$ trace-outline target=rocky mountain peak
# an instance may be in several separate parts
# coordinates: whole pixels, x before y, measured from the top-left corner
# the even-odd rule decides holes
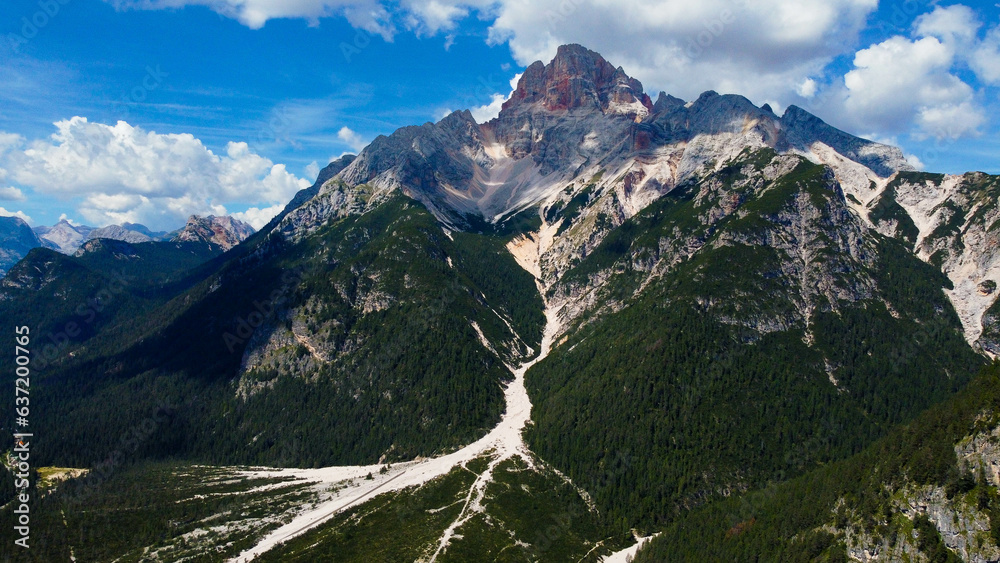
[[[560,46],[554,59],[547,66],[538,60],[526,69],[510,99],[503,104],[503,110],[507,111],[528,105],[537,105],[549,111],[562,111],[580,108],[591,108],[606,113],[645,115],[654,107],[648,95],[644,93],[640,82],[628,76],[621,67],[616,68],[599,54],[579,45],[573,44]]]
[[[849,135],[792,105],[781,118],[766,104],[760,108],[743,96],[706,91],[690,103],[662,92],[654,105],[640,83],[597,53],[578,45],[563,45],[549,63],[535,62],[525,70],[497,118],[479,125],[468,110],[455,111],[437,122],[402,128],[387,136],[378,136],[336,175],[341,184],[330,185],[331,196],[296,213],[294,232],[304,233],[341,212],[343,205],[357,205],[358,199],[342,190],[361,186],[371,195],[400,191],[422,203],[445,223],[459,229],[473,226],[480,219],[493,223],[515,211],[548,200],[571,183],[593,176],[604,177],[604,184],[621,183],[623,207],[612,214],[627,217],[690,178],[710,171],[748,150],[767,148],[783,153],[794,153],[837,168],[837,177],[851,193],[867,190],[873,178],[883,179],[909,167],[900,150]]]
[[[42,227],[35,229],[36,234],[42,239],[43,243],[48,242],[51,248],[57,249],[65,254],[71,254],[77,250],[81,244],[86,241],[88,236],[93,229],[92,227],[81,225],[76,227],[64,218],[51,227]]]
[[[192,215],[185,226],[172,240],[183,242],[206,242],[216,244],[227,250],[238,244],[253,234],[255,230],[250,225],[229,216],[214,216],[200,217],[196,215]]]

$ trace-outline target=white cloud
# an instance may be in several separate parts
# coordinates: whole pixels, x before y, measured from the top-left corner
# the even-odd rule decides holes
[[[0,216],[6,217],[10,217],[15,216],[20,218],[24,221],[30,225],[33,223],[32,219],[22,211],[20,210],[12,212],[0,206]]]
[[[349,128],[345,126],[338,131],[337,135],[340,140],[357,152],[363,149],[368,143],[358,134]]]
[[[231,213],[233,217],[249,224],[253,227],[258,230],[285,208],[283,204],[277,204],[263,209],[256,207],[250,208],[243,212]]]
[[[272,18],[304,18],[314,23],[324,16],[343,15],[356,26],[390,38],[402,27],[420,35],[445,34],[447,44],[460,20],[476,17],[489,23],[488,44],[507,44],[517,62],[525,66],[536,60],[550,61],[560,44],[579,43],[598,52],[643,82],[648,91],[663,91],[690,100],[706,90],[743,94],[758,104],[773,99],[777,105],[813,104],[823,116],[847,127],[878,127],[883,134],[911,132],[942,137],[973,134],[983,122],[984,111],[977,105],[972,86],[961,79],[959,68],[967,64],[983,82],[1000,84],[1000,27],[979,39],[980,22],[975,10],[963,5],[939,6],[913,20],[911,37],[897,36],[857,50],[856,41],[879,5],[877,0],[632,0],[624,2],[601,0],[286,0],[106,0],[120,7],[157,8],[202,5],[257,29]],[[488,121],[499,110],[504,92],[481,93],[470,109],[478,122]],[[853,54],[856,67],[844,76],[832,75],[829,64],[839,57]],[[357,151],[364,145],[356,134],[345,127],[338,137]],[[955,120],[946,129],[943,119]]]
[[[523,73],[517,73],[510,81],[511,91],[506,94],[496,93],[492,94],[491,102],[485,105],[473,108],[470,111],[477,123],[484,123],[498,116],[502,108],[502,104],[508,99],[515,89]]]
[[[917,118],[917,125],[925,132],[939,138],[946,138],[955,139],[970,134],[976,133],[981,125],[987,120],[983,110],[970,101],[966,100],[959,103],[948,103],[920,108]]]
[[[855,53],[854,68],[843,77],[845,90],[842,109],[846,118],[856,126],[875,127],[884,133],[905,132],[915,123],[919,133],[944,138],[974,133],[984,119],[982,112],[973,102],[974,90],[951,71],[956,55],[955,49],[949,44],[931,36],[911,40],[898,35]]]
[[[992,84],[1000,84],[1000,27],[994,27],[986,35],[985,39],[977,46],[970,56],[970,65],[980,80]]]
[[[407,27],[429,35],[434,35],[441,31],[446,31],[454,28],[457,21],[466,17],[469,13],[468,8],[460,3],[452,2],[441,2],[437,0],[410,0],[402,3],[409,13],[406,18]]]
[[[975,39],[980,24],[972,8],[959,4],[946,7],[937,6],[931,13],[922,15],[914,21],[914,33],[919,37],[926,37],[931,36],[940,38],[944,41],[967,42]]]
[[[2,159],[7,153],[23,144],[23,139],[20,135],[8,133],[0,131],[0,159]],[[4,181],[8,178],[9,174],[8,170],[0,166],[0,182]]]
[[[794,96],[794,87],[816,73],[853,42],[878,4],[877,0],[760,0],[755,2],[724,0],[633,0],[625,3],[597,0],[404,0],[398,2],[379,0],[106,0],[120,8],[165,9],[198,4],[257,29],[273,18],[303,18],[313,23],[326,16],[343,15],[354,25],[390,39],[400,25],[422,36],[450,32],[464,18],[477,17],[490,22],[489,39],[493,43],[508,42],[517,61],[525,66],[536,60],[549,61],[561,43],[582,43],[623,67],[650,87],[691,99],[708,89],[746,94],[755,99],[779,95]]]
[[[23,201],[26,199],[21,189],[11,186],[7,187],[0,187],[0,200],[17,201]]]
[[[23,137],[17,134],[0,131],[0,154],[1,154],[21,145],[24,141]]]
[[[818,87],[817,83],[813,78],[808,78],[796,87],[796,93],[804,98],[812,98],[816,94]]]
[[[320,168],[317,161],[313,161],[306,166],[304,170],[306,175],[306,179],[311,179],[314,181],[319,176]]]
[[[50,139],[32,141],[22,150],[11,151],[3,161],[14,181],[24,186],[30,186],[38,193],[66,198],[85,197],[79,211],[87,221],[97,224],[119,223],[123,221],[140,222],[163,227],[171,226],[193,214],[225,214],[225,202],[240,202],[274,204],[286,202],[298,191],[311,183],[288,172],[285,167],[250,151],[246,143],[228,143],[225,155],[216,155],[190,134],[157,134],[121,121],[113,126],[90,122],[81,116],[55,123],[57,131]]]
[[[926,167],[919,157],[913,154],[908,153],[904,153],[904,157],[907,162],[917,170],[925,170]]]
[[[496,93],[492,95],[491,103],[471,109],[470,112],[477,123],[484,123],[498,116],[502,108],[502,105],[509,96],[502,94]]]

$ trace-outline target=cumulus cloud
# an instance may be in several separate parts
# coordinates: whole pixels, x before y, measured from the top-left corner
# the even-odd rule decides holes
[[[314,23],[324,16],[342,15],[356,26],[390,38],[402,27],[423,35],[451,32],[462,19],[476,16],[490,22],[489,41],[495,44],[507,42],[518,62],[526,66],[535,60],[549,61],[560,44],[581,43],[605,55],[651,87],[692,99],[706,89],[742,93],[762,99],[779,91],[794,96],[794,88],[842,52],[842,45],[851,45],[877,5],[877,0],[762,0],[755,2],[724,0],[633,0],[629,2],[608,2],[604,0],[422,0],[287,0],[107,0],[119,8],[162,9],[193,5],[204,5],[224,16],[234,18],[254,29],[275,18],[303,18]]]
[[[996,58],[990,56],[990,40],[995,37],[1000,46],[1000,34],[991,31],[985,40],[978,39],[978,31],[981,25],[971,9],[962,4],[938,8],[917,18],[913,24],[913,38],[895,36],[858,51],[854,58],[854,68],[844,76],[840,111],[845,121],[856,126],[876,127],[884,133],[914,132],[917,137],[955,138],[978,134],[980,128],[986,121],[986,112],[977,102],[975,88],[959,76],[957,69],[965,61],[986,82],[992,77],[1000,79],[1000,52]]]
[[[0,216],[5,217],[18,217],[30,225],[33,223],[31,217],[27,215],[21,210],[14,211],[10,211],[0,206]]]
[[[491,103],[471,109],[470,112],[477,123],[484,123],[498,116],[503,104],[510,95],[496,93],[491,95]]]
[[[977,75],[980,80],[990,84],[1000,84],[1000,27],[994,27],[986,35],[985,39],[978,45],[974,49],[970,56],[970,65]]]
[[[345,126],[338,131],[337,135],[340,140],[355,151],[358,152],[368,144],[361,136],[349,128]]]
[[[424,0],[422,1],[409,1],[402,3],[408,12],[405,19],[408,28],[415,30],[419,33],[425,33],[429,35],[434,35],[441,31],[452,30],[456,25],[457,21],[469,15],[468,7],[455,2],[441,2],[437,0]]]
[[[515,89],[522,73],[517,73],[510,81],[511,90],[507,94],[497,93],[492,94],[491,103],[470,109],[471,114],[477,123],[484,123],[498,116],[502,108],[502,104],[508,99]]]
[[[38,193],[69,199],[84,198],[79,210],[87,221],[98,224],[140,222],[163,226],[173,225],[192,214],[225,214],[226,202],[240,202],[274,204],[287,202],[298,190],[308,186],[309,182],[288,172],[283,164],[277,164],[251,151],[246,143],[228,143],[225,155],[216,155],[190,134],[158,134],[120,121],[114,126],[90,122],[81,116],[54,123],[57,131],[50,138],[32,141],[20,150],[9,151],[3,161],[15,183],[31,187]]]
[[[0,154],[4,153],[22,144],[24,140],[20,135],[6,132],[0,131]]]
[[[813,97],[816,93],[818,88],[817,82],[813,78],[808,78],[796,87],[796,93],[803,97],[808,99]]]
[[[26,199],[21,189],[11,186],[6,187],[0,187],[0,200],[17,201],[23,201]]]
[[[932,12],[919,16],[914,23],[914,33],[919,36],[933,36],[949,42],[968,42],[974,39],[980,24],[972,8],[959,4],[946,7],[936,7]]]
[[[264,226],[284,208],[284,204],[277,204],[266,208],[252,207],[243,212],[231,213],[233,217],[249,224],[253,227],[258,230]]]
[[[950,71],[956,54],[953,48],[935,37],[925,37],[915,40],[897,36],[857,52],[854,61],[855,68],[845,75],[844,82],[847,91],[843,107],[857,124],[878,125],[880,130],[892,132],[906,131],[916,116],[919,127],[924,133],[940,137],[955,137],[975,130],[983,120],[982,112],[972,104],[973,89]],[[946,129],[941,117],[946,113],[960,120]]]
[[[946,103],[920,108],[917,114],[917,124],[921,131],[939,138],[948,138],[953,139],[978,132],[979,127],[986,121],[984,110],[969,100],[965,100],[958,103]]]

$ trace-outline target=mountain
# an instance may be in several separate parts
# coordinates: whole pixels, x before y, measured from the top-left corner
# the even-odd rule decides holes
[[[53,248],[65,254],[71,254],[76,251],[79,247],[88,237],[93,228],[88,226],[81,225],[75,226],[65,219],[60,221],[52,227],[38,227],[34,230],[42,240],[50,242]]]
[[[548,63],[530,64],[497,118],[479,125],[467,111],[377,138],[357,155],[333,161],[261,231],[251,234],[233,221],[193,217],[173,243],[92,240],[77,257],[35,248],[0,283],[0,316],[37,326],[44,362],[33,363],[32,405],[40,410],[32,459],[49,466],[92,468],[43,498],[40,560],[183,559],[212,551],[219,557],[281,561],[578,560],[632,556],[635,536],[662,532],[638,557],[669,559],[697,545],[709,560],[836,560],[897,545],[909,557],[945,557],[966,536],[988,557],[1000,548],[990,534],[974,534],[994,508],[997,480],[973,475],[988,464],[964,455],[969,469],[946,455],[959,441],[988,454],[997,419],[991,371],[976,378],[997,345],[995,176],[943,176],[914,171],[897,148],[854,137],[793,106],[780,116],[739,96],[707,92],[689,103],[663,94],[653,103],[639,82],[583,46],[567,45]],[[221,253],[164,272],[143,257],[169,243],[213,247]],[[983,500],[973,514],[934,487]],[[86,327],[69,337],[69,322]]]
[[[88,235],[88,240],[99,239],[109,239],[118,240],[130,243],[139,243],[153,241],[152,237],[137,230],[131,230],[119,225],[109,225],[111,226],[93,229]]]
[[[123,229],[140,233],[154,240],[161,240],[167,233],[167,231],[153,231],[144,225],[140,224],[126,222],[121,225]]]
[[[479,126],[468,111],[453,113],[436,124],[403,128],[387,137],[379,136],[338,176],[349,185],[369,185],[377,191],[398,189],[423,203],[448,225],[470,227],[468,215],[479,216],[491,222],[547,200],[579,177],[606,170],[611,180],[628,182],[621,202],[622,212],[630,214],[700,172],[708,163],[716,167],[747,149],[769,148],[801,155],[841,172],[842,179],[853,182],[848,191],[867,189],[868,183],[858,187],[852,158],[860,160],[872,178],[911,168],[898,149],[864,140],[836,130],[797,107],[792,107],[780,118],[740,96],[706,93],[689,103],[664,95],[651,105],[640,83],[614,68],[597,54],[577,45],[562,46],[551,64],[533,63],[523,74],[514,93],[497,118]]]
[[[254,233],[254,229],[249,225],[231,217],[227,216],[216,217],[211,215],[204,217],[192,215],[182,229],[170,239],[174,241],[185,242],[205,242],[220,245],[225,251],[240,243]]]
[[[176,280],[224,253],[224,249],[219,245],[200,242],[162,241],[148,241],[135,243],[109,238],[95,238],[86,242],[74,255],[79,261],[95,271],[114,272],[118,275],[130,277],[135,283],[155,288]]]
[[[42,246],[42,242],[27,224],[18,217],[0,217],[0,277],[4,274],[33,248]]]
[[[229,217],[209,217],[203,219],[192,215],[185,227],[173,233],[162,231],[152,231],[144,225],[127,222],[121,225],[110,225],[98,228],[86,226],[75,226],[64,220],[51,227],[37,227],[33,230],[41,239],[42,245],[66,254],[73,254],[79,251],[88,241],[96,239],[108,239],[134,243],[139,243],[171,239],[185,242],[196,241],[213,243],[227,249],[247,237],[254,230],[244,223]]]

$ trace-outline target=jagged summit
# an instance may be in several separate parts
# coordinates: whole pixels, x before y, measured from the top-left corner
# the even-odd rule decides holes
[[[184,242],[207,242],[221,246],[224,250],[228,250],[252,235],[255,231],[250,225],[229,216],[214,216],[200,217],[196,215],[192,215],[183,229],[170,240]]]
[[[628,178],[628,187],[620,189],[618,215],[627,218],[689,178],[710,173],[748,149],[767,148],[800,155],[833,168],[845,191],[867,202],[870,185],[909,167],[900,149],[868,141],[836,129],[794,105],[779,118],[769,106],[758,107],[743,96],[707,91],[690,103],[662,92],[654,105],[639,82],[595,52],[578,45],[564,45],[547,65],[537,61],[526,69],[498,117],[479,125],[468,110],[454,112],[437,122],[402,128],[388,136],[379,136],[335,177],[348,186],[368,185],[376,196],[398,190],[424,203],[441,221],[460,230],[483,221],[496,222],[530,206],[550,201],[576,179],[604,172],[601,189]],[[331,214],[313,213],[318,226]],[[360,205],[349,196],[341,201]],[[304,225],[303,233],[316,226]]]
[[[66,254],[71,254],[86,240],[93,228],[85,225],[75,226],[65,219],[62,219],[52,227],[38,227],[34,229],[35,232],[44,243],[48,242],[47,246],[58,250]]]
[[[522,75],[514,92],[502,107],[506,112],[528,104],[536,104],[550,111],[570,110],[577,108],[587,108],[598,109],[604,113],[615,113],[637,115],[646,115],[653,107],[651,100],[644,92],[640,82],[628,76],[622,67],[615,68],[599,54],[580,45],[574,44],[559,47],[555,57],[547,66],[538,60],[528,67]]]

